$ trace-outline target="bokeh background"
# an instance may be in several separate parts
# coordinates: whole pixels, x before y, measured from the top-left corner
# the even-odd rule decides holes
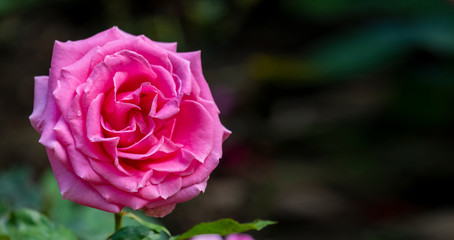
[[[79,207],[59,198],[44,150],[28,120],[33,105],[33,75],[48,75],[54,39],[62,41],[82,39],[115,25],[132,34],[144,34],[157,41],[178,41],[180,51],[202,50],[204,73],[222,113],[222,121],[234,134],[225,142],[225,153],[220,165],[212,175],[206,192],[195,199],[177,206],[176,210],[161,221],[174,233],[180,233],[196,223],[230,217],[240,221],[250,221],[256,218],[276,220],[280,223],[259,232],[250,232],[257,239],[302,239],[307,240],[350,239],[454,239],[454,196],[451,192],[454,184],[454,2],[446,0],[275,0],[170,0],[164,1],[126,0],[0,0],[0,201],[3,206],[35,208],[45,213],[53,220],[75,230],[81,239],[104,239],[113,226],[112,217],[101,212]]]

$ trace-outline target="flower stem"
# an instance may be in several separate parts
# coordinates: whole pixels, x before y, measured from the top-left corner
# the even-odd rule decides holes
[[[122,224],[122,218],[124,214],[124,212],[122,211],[119,213],[115,213],[115,232],[119,230],[121,228]]]

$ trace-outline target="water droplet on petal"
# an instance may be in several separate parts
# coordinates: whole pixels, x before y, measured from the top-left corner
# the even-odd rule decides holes
[[[77,111],[77,115],[79,118],[82,114],[80,110]]]

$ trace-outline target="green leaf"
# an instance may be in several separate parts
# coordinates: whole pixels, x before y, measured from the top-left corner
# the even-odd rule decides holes
[[[0,235],[0,239],[9,239],[13,240],[17,239],[38,240],[77,240],[76,236],[69,230],[52,222],[46,217],[40,213],[34,210],[28,209],[19,209],[12,212],[11,213],[7,222],[6,223],[6,231]]]
[[[109,239],[110,240],[166,240],[168,239],[168,235],[164,232],[158,233],[148,227],[138,225],[140,226],[130,226],[124,227],[119,230],[112,235]]]
[[[123,216],[129,217],[130,218],[136,221],[144,226],[149,228],[153,230],[158,233],[164,232],[170,236],[171,235],[169,231],[164,226],[157,224],[149,222],[148,222],[144,220],[138,216],[130,212],[125,212]]]
[[[273,221],[261,220],[256,220],[250,223],[245,223],[241,224],[232,219],[221,219],[213,222],[201,223],[193,227],[188,231],[178,236],[175,236],[169,239],[174,240],[182,240],[190,238],[197,235],[208,234],[218,234],[224,236],[233,233],[238,233],[247,231],[252,230],[260,230],[267,226],[273,224],[277,223]]]

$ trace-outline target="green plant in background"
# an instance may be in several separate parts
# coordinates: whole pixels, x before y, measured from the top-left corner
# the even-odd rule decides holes
[[[0,231],[0,240],[71,240],[75,239],[88,240],[105,240],[109,234],[111,240],[184,240],[200,234],[219,234],[223,236],[233,233],[255,230],[259,230],[276,222],[259,220],[249,223],[242,224],[230,219],[222,219],[214,222],[204,223],[195,226],[183,234],[172,236],[168,230],[162,226],[153,218],[149,217],[138,211],[134,212],[130,210],[120,213],[124,218],[122,226],[114,234],[112,214],[95,209],[84,207],[67,200],[62,200],[54,176],[49,170],[43,175],[40,184],[32,184],[27,169],[17,168],[1,173],[2,178],[0,182],[1,186],[20,186],[27,182],[29,188],[35,190],[35,198],[26,203],[20,202],[15,199],[26,199],[30,193],[26,191],[7,191],[0,192]],[[34,207],[35,210],[25,207]],[[46,216],[39,212],[43,212]]]
[[[52,222],[46,217],[34,210],[24,208],[11,211],[4,211],[0,212],[0,239],[5,240],[25,239],[30,240],[76,240],[77,238],[70,230],[60,225],[58,225]]]

